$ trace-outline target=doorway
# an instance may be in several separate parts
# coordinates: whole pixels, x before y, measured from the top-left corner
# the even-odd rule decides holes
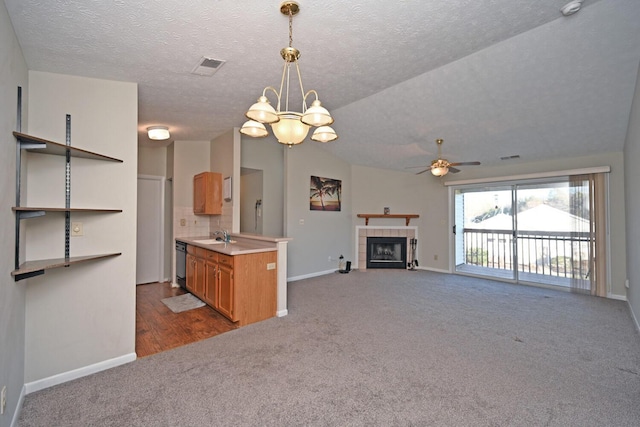
[[[241,185],[240,208],[240,231],[243,233],[249,233],[263,235],[264,230],[263,227],[263,186],[263,170],[247,168],[241,168]]]
[[[164,233],[165,227],[165,178],[160,176],[139,175],[137,182],[138,201],[137,208],[137,234],[136,257],[136,284],[140,284],[164,281],[165,243]]]

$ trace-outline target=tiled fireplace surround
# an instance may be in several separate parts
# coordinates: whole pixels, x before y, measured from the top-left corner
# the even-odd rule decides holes
[[[409,257],[410,252],[409,239],[413,238],[417,238],[417,227],[411,226],[356,226],[356,232],[357,264],[353,267],[362,271],[367,269],[366,266],[366,249],[367,237],[407,237],[407,256]]]

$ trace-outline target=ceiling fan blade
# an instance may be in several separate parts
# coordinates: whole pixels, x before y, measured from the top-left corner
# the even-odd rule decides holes
[[[426,168],[428,169],[425,169],[421,171],[416,173],[416,175],[424,173],[428,171],[431,171],[431,168]]]
[[[478,165],[482,164],[478,161],[473,161],[471,162],[454,162],[449,164],[455,166],[470,165]]]
[[[449,170],[450,173],[456,173],[460,172],[460,170],[454,167],[449,166],[448,170]]]
[[[420,165],[416,166],[411,166],[405,167],[405,169],[416,168],[426,168],[430,166],[428,165]]]

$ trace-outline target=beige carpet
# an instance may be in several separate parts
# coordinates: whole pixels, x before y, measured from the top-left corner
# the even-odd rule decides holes
[[[289,315],[253,324],[218,336],[26,396],[19,426],[487,426],[639,426],[640,416],[640,342],[626,302],[423,271],[370,271],[313,278],[289,284]]]

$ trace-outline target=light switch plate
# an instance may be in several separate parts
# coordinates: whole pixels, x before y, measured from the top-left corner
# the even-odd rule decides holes
[[[71,236],[77,237],[79,236],[83,236],[83,223],[81,222],[72,222],[71,227]]]

